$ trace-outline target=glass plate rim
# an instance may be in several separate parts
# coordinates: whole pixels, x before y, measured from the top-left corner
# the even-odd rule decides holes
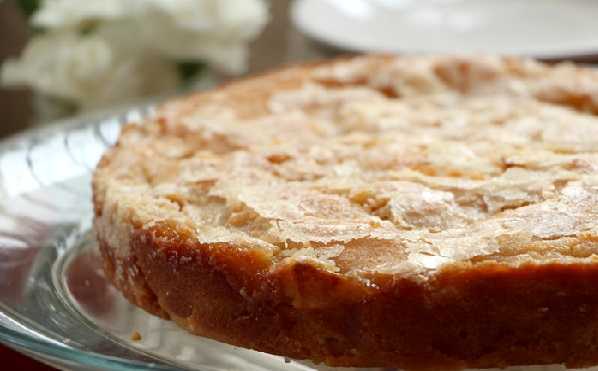
[[[31,334],[13,329],[6,324],[0,322],[0,343],[14,350],[25,354],[38,355],[45,360],[59,359],[62,363],[69,362],[74,364],[96,368],[116,370],[148,370],[146,369],[165,371],[177,370],[177,368],[116,357],[69,347],[64,343],[59,345],[36,337]],[[138,104],[67,119],[32,128],[0,140],[0,152],[17,148],[25,141],[35,141],[62,131],[74,131],[87,127],[96,127],[113,120],[118,120],[121,124],[127,122],[127,117],[131,114],[139,114],[143,116],[151,115],[156,106],[155,102]],[[19,324],[21,323],[0,306],[0,313]]]
[[[87,352],[72,348],[59,346],[46,341],[35,338],[31,335],[25,334],[9,328],[0,323],[0,342],[17,351],[24,350],[32,352],[38,355],[47,356],[53,358],[59,358],[63,361],[70,361],[78,364],[91,366],[93,367],[108,368],[112,370],[146,370],[148,369],[169,371],[177,369],[175,368],[142,362],[122,359],[117,357],[108,356],[93,352]]]

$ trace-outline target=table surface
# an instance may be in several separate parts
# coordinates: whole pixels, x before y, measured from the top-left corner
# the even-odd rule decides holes
[[[7,364],[11,366],[11,369],[16,370],[46,371],[55,370],[55,369],[30,358],[19,353],[7,347],[0,345],[0,360],[2,360],[3,364]]]

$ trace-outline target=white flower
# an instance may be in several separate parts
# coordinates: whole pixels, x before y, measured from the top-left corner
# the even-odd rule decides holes
[[[136,18],[138,22],[145,23],[138,26],[142,38],[149,47],[172,58],[193,60],[202,59],[216,67],[232,73],[241,73],[246,69],[247,49],[247,43],[259,33],[266,23],[268,18],[267,9],[263,1],[257,0],[180,0],[176,1],[162,0],[140,0],[135,3],[140,7],[135,12],[143,16]],[[153,27],[143,26],[148,23]]]
[[[41,9],[33,16],[33,23],[46,31],[40,36],[34,36],[19,59],[6,61],[2,67],[1,80],[4,84],[25,84],[44,94],[64,98],[84,107],[98,106],[161,93],[173,89],[179,82],[175,65],[179,61],[199,61],[229,73],[240,73],[246,69],[249,42],[262,30],[269,17],[265,0],[43,0]]]
[[[33,24],[40,27],[49,28],[62,28],[77,27],[86,22],[92,21],[111,20],[123,17],[127,12],[129,5],[127,0],[87,0],[83,1],[69,0],[45,0],[41,2],[41,7],[34,15],[33,20]]]
[[[234,38],[245,39],[250,39],[256,36],[257,32],[263,27],[267,20],[267,10],[264,2],[260,0],[181,0],[174,1],[170,0],[135,0],[131,2],[138,5],[137,11],[142,14],[154,12],[170,17],[176,26],[183,29],[223,34],[230,33]]]
[[[246,69],[247,45],[263,28],[268,20],[267,6],[263,0],[88,0],[84,1],[64,0],[45,0],[41,9],[34,15],[34,24],[51,29],[58,28],[80,27],[89,23],[98,22],[108,27],[107,21],[126,22],[136,28],[130,30],[137,38],[135,47],[147,47],[170,58],[189,60],[204,60],[215,67],[230,73],[241,73]]]
[[[134,98],[155,95],[174,90],[178,83],[176,66],[173,62],[159,58],[154,58],[137,50],[126,49],[101,37],[92,35],[83,36],[70,32],[54,32],[33,38],[19,60],[8,60],[3,66],[1,78],[4,85],[29,85],[39,92],[71,101],[83,108],[99,107],[121,102]]]

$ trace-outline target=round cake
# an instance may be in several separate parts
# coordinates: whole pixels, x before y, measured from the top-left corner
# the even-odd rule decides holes
[[[598,71],[565,64],[551,66],[518,58],[433,56],[375,56],[354,57],[292,67],[165,103],[146,121],[125,125],[117,144],[104,155],[93,175],[94,222],[107,276],[130,302],[197,335],[256,350],[338,366],[385,367],[428,369],[544,364],[565,364],[574,368],[598,363]]]

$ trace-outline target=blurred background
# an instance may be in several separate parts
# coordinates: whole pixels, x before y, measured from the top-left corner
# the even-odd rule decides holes
[[[203,89],[239,76],[261,72],[290,63],[361,52],[424,53],[492,53],[530,56],[549,61],[570,60],[589,63],[597,61],[598,36],[598,1],[590,0],[293,0],[0,0],[0,138],[37,125],[46,125],[58,120],[98,112],[108,112],[137,103],[145,103],[191,90]]]

